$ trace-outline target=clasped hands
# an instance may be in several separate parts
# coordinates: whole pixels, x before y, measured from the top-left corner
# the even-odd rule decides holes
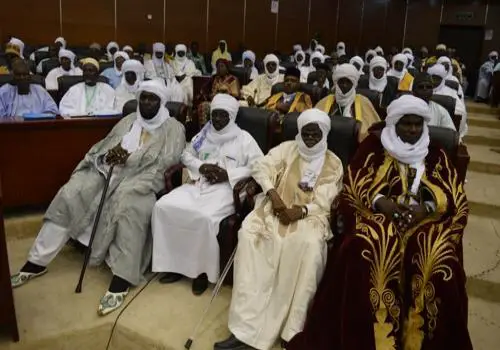
[[[200,166],[199,170],[200,174],[206,178],[209,182],[211,184],[215,184],[224,182],[228,181],[228,174],[226,170],[214,164],[204,164]]]
[[[303,217],[303,211],[302,207],[295,205],[288,209],[279,195],[276,190],[272,189],[272,190],[268,191],[267,196],[271,201],[274,215],[276,216],[283,225],[288,225],[299,220]]]
[[[376,201],[375,206],[378,211],[382,213],[388,217],[392,219],[398,229],[402,231],[406,231],[410,228],[415,226],[423,220],[425,219],[428,214],[427,210],[423,204],[415,205],[408,205],[398,204],[391,200],[384,197],[382,197]]]
[[[105,156],[105,163],[111,166],[120,165],[125,165],[126,162],[130,154],[129,152],[122,148],[121,144],[116,145],[116,146],[109,150]]]

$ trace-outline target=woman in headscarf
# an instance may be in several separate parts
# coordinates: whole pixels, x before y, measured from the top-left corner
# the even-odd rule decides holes
[[[344,188],[338,205],[343,224],[342,233],[334,243],[335,249],[330,253],[324,275],[311,307],[304,331],[288,343],[287,350],[402,349],[450,349],[473,350],[467,327],[468,312],[462,242],[464,231],[468,218],[468,205],[462,182],[446,153],[439,145],[430,142],[428,124],[429,118],[429,107],[422,99],[405,94],[389,106],[385,125],[380,136],[372,134],[361,144],[344,177]]]
[[[395,77],[399,79],[399,87],[398,87],[400,91],[411,91],[413,81],[413,77],[408,71],[406,67],[408,63],[408,59],[406,55],[402,54],[396,54],[392,59],[392,66],[386,75]]]
[[[247,102],[249,106],[260,105],[264,103],[271,95],[272,87],[273,85],[284,81],[284,75],[279,73],[279,60],[277,56],[273,54],[267,54],[263,60],[265,73],[260,75],[250,83],[242,87],[242,96]]]
[[[229,73],[230,62],[224,59],[218,59],[216,66],[216,73],[210,80],[201,90],[199,99],[202,101],[198,107],[198,115],[200,127],[206,124],[210,118],[210,103],[215,96],[220,93],[226,93],[237,99],[240,97],[240,86],[237,78]]]
[[[114,67],[107,68],[100,74],[106,77],[111,87],[115,88],[121,83],[123,74],[122,70],[122,66],[124,62],[130,59],[127,53],[122,51],[118,51],[114,53]]]
[[[343,168],[340,159],[328,149],[327,139],[332,124],[327,114],[317,109],[310,109],[302,113],[297,120],[298,132],[295,140],[282,143],[254,163],[252,176],[262,189],[256,200],[255,209],[245,218],[238,236],[239,240],[234,263],[234,282],[228,324],[231,335],[227,340],[215,344],[214,349],[271,349],[278,338],[288,341],[303,328],[308,309],[322,275],[327,255],[327,242],[331,237],[329,218],[331,204],[341,190]],[[316,349],[309,346],[300,349]]]
[[[257,69],[255,65],[256,56],[254,52],[250,50],[248,50],[243,52],[242,57],[242,63],[237,65],[236,67],[244,67],[251,70],[250,81],[254,80],[259,74]]]
[[[114,56],[117,51],[119,51],[119,46],[116,42],[112,41],[113,42],[109,42],[106,48],[106,56],[108,61],[114,61]]]
[[[232,59],[231,55],[228,50],[227,43],[225,40],[220,40],[217,49],[212,53],[212,57],[211,61],[214,73],[215,71],[216,73],[216,66],[217,62],[219,59],[223,59],[230,62],[232,61]]]
[[[240,103],[233,97],[227,94],[217,94],[211,102],[211,119],[186,147],[181,158],[182,163],[186,167],[190,181],[161,198],[155,205],[152,218],[153,240],[153,272],[168,272],[160,279],[160,283],[173,283],[185,276],[194,280],[192,290],[195,295],[201,295],[208,286],[208,282],[216,283],[219,276],[219,247],[217,239],[220,221],[234,213],[233,188],[240,180],[250,177],[251,167],[263,154],[257,143],[249,133],[241,129],[235,122]]]
[[[379,122],[380,118],[369,99],[360,94],[356,94],[356,89],[359,78],[359,72],[352,64],[341,64],[336,69],[333,76],[334,89],[335,93],[327,96],[318,102],[316,108],[321,110],[332,116],[338,116],[354,118],[361,123],[361,128],[359,136],[361,141],[367,136],[369,128],[375,123]]]
[[[61,65],[51,70],[48,74],[45,80],[46,90],[59,90],[58,81],[59,77],[68,75],[68,76],[72,75],[74,76],[83,74],[82,70],[78,67],[75,67],[74,63],[76,55],[72,51],[64,49],[60,49],[58,54],[59,60]]]
[[[363,69],[364,65],[364,60],[359,56],[355,56],[351,58],[349,63],[357,68],[359,72],[360,76],[363,75],[364,75]]]
[[[490,92],[490,87],[494,69],[496,65],[499,60],[499,55],[497,51],[493,51],[488,54],[488,59],[480,68],[478,82],[475,96],[475,100],[479,102],[483,102],[487,100],[489,96]]]
[[[192,76],[201,76],[201,72],[197,69],[193,61],[187,58],[187,46],[183,44],[179,44],[175,46],[175,56],[170,64],[173,69],[175,75],[177,80],[182,88],[186,97],[188,106],[192,106],[193,94],[193,83]]]
[[[125,104],[129,101],[135,99],[139,86],[144,79],[145,71],[143,64],[135,59],[131,59],[123,63],[122,70],[123,74],[121,82],[118,86],[115,91],[115,111],[122,111]]]

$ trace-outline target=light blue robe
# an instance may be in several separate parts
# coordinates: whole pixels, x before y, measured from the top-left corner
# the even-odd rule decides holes
[[[10,84],[5,84],[0,89],[0,120],[16,116],[21,116],[27,113],[46,113],[57,114],[59,113],[58,108],[52,97],[50,95],[42,86],[35,84],[31,84],[29,94],[23,95],[18,94],[17,87]]]
[[[489,97],[489,93],[491,80],[493,73],[494,63],[490,60],[483,64],[480,68],[477,87],[476,92],[476,98],[478,97],[483,99],[487,99]]]
[[[121,82],[122,78],[122,75],[118,75],[114,67],[112,67],[105,69],[101,74],[101,75],[106,77],[109,81],[110,86],[114,89],[116,89]]]

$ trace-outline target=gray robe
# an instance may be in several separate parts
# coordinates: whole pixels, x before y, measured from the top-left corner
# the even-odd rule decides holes
[[[131,154],[125,166],[115,166],[113,178],[110,184],[92,249],[90,265],[100,265],[105,259],[114,274],[135,285],[139,284],[143,273],[149,264],[151,257],[151,236],[150,223],[152,210],[156,200],[156,193],[164,188],[164,171],[169,167],[179,162],[185,143],[185,130],[181,123],[170,117],[164,124],[154,131],[140,149]],[[106,178],[97,168],[96,159],[121,142],[122,138],[130,129],[136,118],[136,112],[122,119],[104,139],[92,147],[73,172],[70,179],[58,192],[45,214],[45,220],[50,220],[56,224],[69,229],[70,236],[75,239],[85,231],[92,227]]]

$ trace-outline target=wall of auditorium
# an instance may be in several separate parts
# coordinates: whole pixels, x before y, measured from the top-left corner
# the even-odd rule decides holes
[[[493,39],[484,42],[484,52],[500,46],[500,1],[492,0],[469,1],[465,0],[279,0],[279,13],[271,13],[271,0],[85,0],[17,0],[3,3],[0,13],[0,37],[4,42],[9,35],[16,35],[31,44],[43,44],[51,42],[59,35],[64,36],[72,46],[86,45],[94,41],[105,43],[116,39],[121,45],[142,43],[149,46],[152,42],[159,41],[177,43],[198,40],[203,50],[212,50],[219,39],[226,39],[233,50],[241,43],[260,54],[274,50],[289,51],[294,43],[299,42],[305,45],[311,36],[318,35],[330,50],[339,39],[347,43],[349,53],[363,52],[370,46],[380,45],[384,48],[427,45],[431,47],[438,43],[440,24],[482,26],[493,31]]]

